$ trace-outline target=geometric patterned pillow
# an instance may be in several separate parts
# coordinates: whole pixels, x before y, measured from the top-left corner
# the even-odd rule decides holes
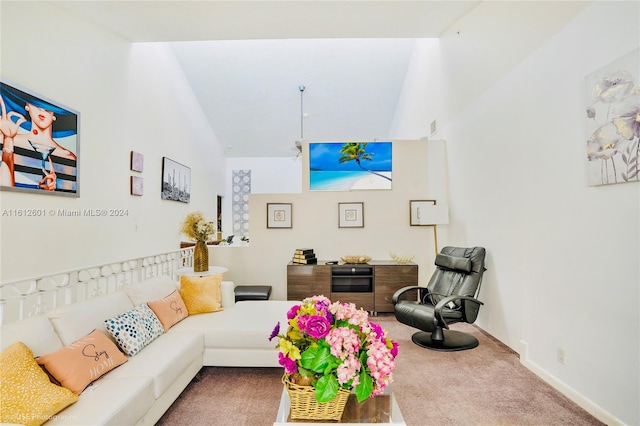
[[[146,303],[138,306],[133,309],[117,315],[104,321],[105,328],[116,341],[118,345],[127,355],[132,356],[136,354],[152,341],[164,333],[164,328],[156,316]]]

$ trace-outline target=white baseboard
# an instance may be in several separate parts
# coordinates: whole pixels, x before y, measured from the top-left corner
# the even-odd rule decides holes
[[[580,393],[563,382],[535,363],[530,361],[528,357],[528,343],[521,340],[519,345],[520,353],[520,363],[543,380],[568,398],[600,421],[610,426],[624,426],[624,423],[607,411],[590,400]]]

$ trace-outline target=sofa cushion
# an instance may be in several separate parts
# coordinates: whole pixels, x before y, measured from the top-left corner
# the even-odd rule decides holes
[[[79,401],[52,418],[45,426],[57,425],[61,426],[78,425],[112,425],[117,426],[138,424],[139,420],[151,409],[155,401],[153,394],[153,380],[148,377],[133,377],[114,379],[110,377],[117,369],[92,384],[79,396]]]
[[[173,281],[169,276],[162,276],[154,277],[140,282],[124,286],[122,289],[129,297],[134,305],[134,307],[149,301],[154,301],[163,298],[178,289],[177,282]]]
[[[81,393],[89,384],[120,365],[127,362],[127,358],[123,355],[109,338],[99,330],[95,330],[91,333],[64,348],[52,353],[36,358],[37,363],[43,366],[49,374],[53,376],[57,382],[77,395]]]
[[[66,407],[76,402],[78,397],[69,390],[51,383],[47,375],[35,361],[31,350],[22,342],[15,342],[3,351],[0,355],[0,422],[23,424],[28,426],[41,424]]]
[[[129,359],[128,363],[110,373],[108,378],[119,378],[139,376],[152,377],[154,393],[156,398],[162,395],[178,378],[187,368],[191,364],[196,360],[202,365],[203,339],[201,332],[174,332],[174,327],[160,338],[154,341],[136,356]]]
[[[85,301],[64,306],[48,312],[47,315],[50,319],[60,339],[64,345],[68,345],[85,336],[95,329],[105,332],[104,324],[104,320],[134,307],[126,293],[120,291],[99,296]]]
[[[0,333],[0,350],[3,350],[10,345],[18,341],[22,341],[31,350],[35,356],[43,355],[60,349],[64,346],[60,340],[47,316],[43,315],[39,315],[10,323],[2,326]]]
[[[262,349],[275,349],[275,343],[267,340],[278,321],[282,327],[286,327],[287,321],[286,312],[293,306],[300,303],[295,301],[274,301],[239,301],[233,307],[217,313],[190,316],[172,328],[169,333],[190,330],[198,330],[204,334],[204,344],[206,348],[231,348]]]
[[[208,276],[200,277],[180,276],[180,293],[190,315],[213,312],[222,311],[222,295],[221,290],[222,274],[218,274]]]
[[[161,322],[165,332],[166,332],[174,325],[188,316],[188,311],[178,291],[177,290],[166,297],[156,301],[151,301],[147,303],[148,305]]]
[[[130,356],[134,356],[152,341],[164,333],[164,329],[161,323],[147,304],[141,304],[133,309],[126,311],[115,316],[104,320],[104,324],[107,331],[114,339],[123,352]]]

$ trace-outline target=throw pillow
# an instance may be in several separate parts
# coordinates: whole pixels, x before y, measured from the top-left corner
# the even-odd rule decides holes
[[[166,332],[174,325],[188,316],[188,310],[178,291],[174,291],[169,295],[162,299],[148,303],[148,305],[160,321],[164,328],[164,332]]]
[[[57,413],[77,401],[78,397],[69,390],[51,383],[46,374],[35,361],[31,350],[23,343],[19,341],[7,347],[0,355],[0,422],[21,424],[29,426],[36,426],[41,425]]]
[[[130,284],[123,286],[123,290],[129,297],[135,306],[162,298],[170,294],[178,288],[178,283],[172,280],[169,276],[162,275],[154,277],[135,283]]]
[[[35,358],[37,363],[44,367],[49,374],[54,377],[57,382],[77,395],[81,393],[89,384],[120,365],[126,362],[127,358],[122,354],[114,343],[102,332],[94,329],[90,334],[55,352]]]
[[[221,285],[223,274],[217,274],[203,277],[198,277],[180,276],[180,293],[190,315],[201,313],[214,312],[223,310],[222,306]]]
[[[164,328],[149,306],[145,303],[104,321],[105,328],[114,339],[123,352],[130,356],[134,356],[147,345],[164,333]]]

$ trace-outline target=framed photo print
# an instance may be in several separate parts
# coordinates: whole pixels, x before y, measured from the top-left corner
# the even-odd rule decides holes
[[[363,202],[357,202],[355,203],[339,203],[339,228],[344,228],[353,227],[360,228],[364,227],[363,206]]]
[[[267,203],[267,228],[292,228],[292,203]]]
[[[2,119],[5,124],[0,129],[3,153],[3,157],[1,162],[0,189],[45,194],[61,195],[79,197],[79,112],[58,102],[34,93],[27,89],[2,80],[0,84],[0,99],[2,110]]]
[[[190,180],[191,177],[190,168],[174,161],[166,157],[163,157],[162,170],[162,186],[161,199],[172,200],[186,203],[190,202],[191,181]]]

